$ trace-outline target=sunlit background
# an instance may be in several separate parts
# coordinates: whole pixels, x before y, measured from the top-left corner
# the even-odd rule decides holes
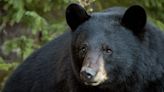
[[[54,38],[61,34],[65,31],[68,31],[68,27],[65,21],[65,10],[67,6],[71,3],[78,3],[85,7],[88,12],[95,12],[103,10],[113,6],[122,6],[127,7],[136,4],[143,6],[146,10],[148,14],[149,18],[150,21],[154,22],[155,25],[162,30],[164,29],[164,0],[0,0],[0,92],[7,78],[15,68],[27,58],[32,52],[42,46],[49,41]]]

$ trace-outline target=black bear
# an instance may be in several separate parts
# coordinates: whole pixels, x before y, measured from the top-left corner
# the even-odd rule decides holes
[[[155,27],[149,22],[147,20],[146,12],[142,7],[138,5],[134,5],[128,8],[115,7],[107,9],[106,11],[89,14],[80,5],[76,4],[72,4],[67,7],[66,12],[66,20],[71,30],[70,32],[67,32],[50,42],[35,52],[22,63],[15,71],[8,80],[2,92],[164,92],[164,34],[159,29]]]

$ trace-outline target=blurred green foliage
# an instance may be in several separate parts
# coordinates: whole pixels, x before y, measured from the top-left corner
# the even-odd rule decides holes
[[[2,87],[6,78],[15,67],[25,59],[30,54],[36,49],[60,34],[63,32],[68,30],[68,28],[65,21],[65,9],[69,4],[73,2],[81,4],[82,6],[86,8],[88,12],[99,11],[112,6],[127,6],[127,7],[131,5],[138,4],[142,5],[147,11],[150,20],[154,22],[160,29],[164,29],[164,0],[1,0],[0,3],[0,57],[0,91]],[[9,63],[8,57],[10,57],[11,52],[19,59],[12,59],[12,57]],[[17,28],[15,30],[15,27],[19,27]]]

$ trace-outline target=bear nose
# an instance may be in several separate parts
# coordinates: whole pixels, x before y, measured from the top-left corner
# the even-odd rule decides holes
[[[83,68],[80,73],[80,76],[82,80],[87,81],[92,81],[92,80],[95,76],[96,75],[96,71],[93,70],[95,69],[87,68]]]
[[[82,71],[81,74],[82,79],[85,80],[91,80],[93,77],[94,76],[90,73],[86,71]]]

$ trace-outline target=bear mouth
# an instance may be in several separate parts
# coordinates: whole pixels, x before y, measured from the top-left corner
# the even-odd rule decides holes
[[[95,81],[91,81],[93,82],[84,82],[85,85],[93,86],[97,86],[100,85],[101,82]]]

